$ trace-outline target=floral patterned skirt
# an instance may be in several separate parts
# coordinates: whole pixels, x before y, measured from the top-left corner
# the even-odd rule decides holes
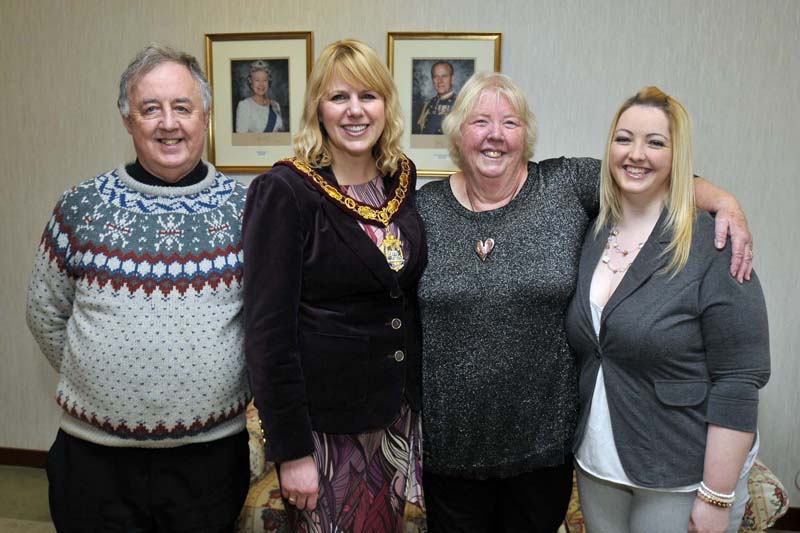
[[[421,477],[421,417],[404,404],[396,421],[386,428],[358,434],[331,434],[314,432],[315,450],[313,454],[320,476],[318,504],[314,511],[299,510],[284,501],[293,531],[300,533],[332,533],[401,532],[406,502],[424,508]]]

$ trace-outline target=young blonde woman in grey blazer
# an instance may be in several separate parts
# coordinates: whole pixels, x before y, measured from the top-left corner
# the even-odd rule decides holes
[[[574,446],[581,502],[589,532],[676,532],[737,531],[747,499],[746,479],[757,449],[756,425],[759,388],[766,384],[770,372],[767,317],[763,295],[756,276],[742,285],[729,275],[730,246],[721,251],[713,248],[714,224],[709,214],[695,209],[692,186],[690,121],[681,104],[655,87],[647,87],[625,102],[613,120],[601,173],[601,209],[595,224],[587,233],[582,252],[577,289],[567,313],[568,338],[579,357],[581,410]]]

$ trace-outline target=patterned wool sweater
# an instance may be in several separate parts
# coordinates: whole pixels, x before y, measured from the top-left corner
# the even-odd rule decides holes
[[[243,351],[241,221],[247,189],[208,165],[208,173],[200,183],[183,187],[161,187],[141,184],[127,174],[124,166],[83,182],[63,194],[46,227],[39,246],[28,291],[27,324],[50,363],[60,375],[55,401],[64,409],[60,428],[77,437],[106,446],[166,447],[215,440],[241,431],[245,426],[244,410],[249,398]]]

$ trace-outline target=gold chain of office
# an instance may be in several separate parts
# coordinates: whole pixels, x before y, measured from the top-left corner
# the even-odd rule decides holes
[[[394,196],[382,208],[377,209],[357,201],[341,192],[338,188],[332,185],[311,167],[293,157],[284,161],[311,178],[314,183],[331,199],[340,205],[353,212],[365,221],[376,221],[387,227],[393,217],[400,209],[407,195],[411,164],[405,156],[401,155],[399,161],[400,170],[398,178],[398,184],[394,192]]]

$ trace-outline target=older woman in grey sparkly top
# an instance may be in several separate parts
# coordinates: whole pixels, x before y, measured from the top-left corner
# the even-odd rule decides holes
[[[572,438],[578,411],[576,367],[564,331],[564,314],[575,287],[581,245],[586,228],[598,212],[599,161],[585,158],[530,161],[536,137],[535,119],[520,88],[507,75],[478,73],[466,83],[444,125],[451,157],[461,170],[446,179],[422,187],[416,199],[428,236],[429,260],[418,289],[423,328],[424,483],[429,531],[556,531],[564,516],[572,488]],[[736,199],[698,178],[695,185],[699,205],[718,213],[719,234],[723,237],[729,224],[741,258],[751,239]],[[740,279],[749,275],[750,262],[731,265]]]

